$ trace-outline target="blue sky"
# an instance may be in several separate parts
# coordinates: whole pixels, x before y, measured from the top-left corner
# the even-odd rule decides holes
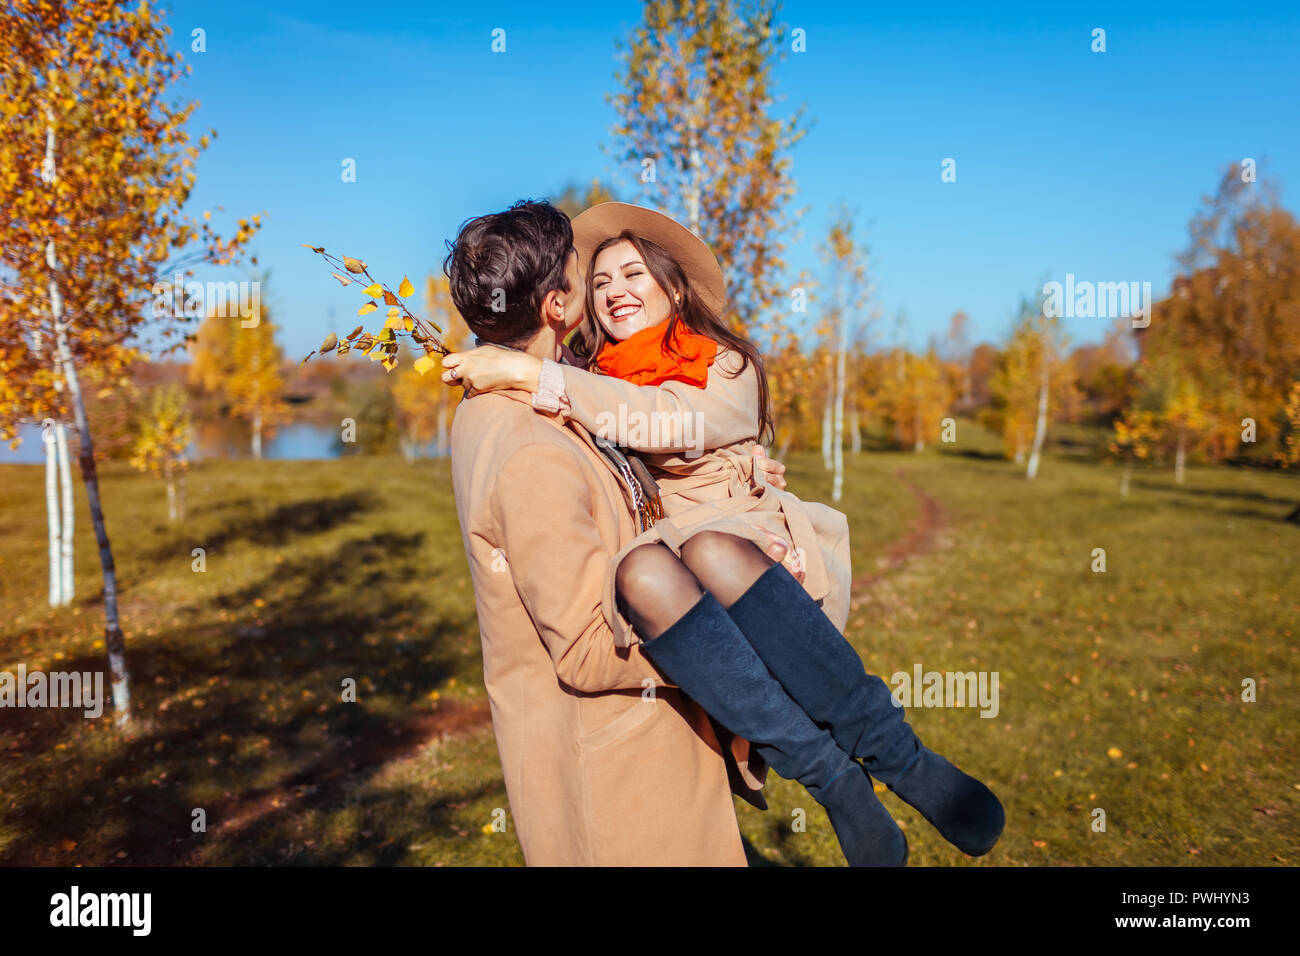
[[[1013,6],[785,3],[781,20],[807,32],[807,53],[790,55],[777,69],[782,111],[804,102],[811,131],[793,152],[797,206],[809,208],[788,254],[793,267],[818,268],[816,249],[828,216],[841,201],[855,208],[872,252],[881,341],[889,341],[901,309],[908,343],[919,346],[965,309],[978,339],[1001,340],[1019,298],[1068,273],[1097,281],[1151,281],[1157,297],[1167,289],[1190,216],[1225,164],[1252,156],[1292,210],[1300,193],[1300,8],[1293,4]],[[301,241],[366,258],[385,280],[422,276],[440,267],[445,242],[465,218],[600,176],[634,201],[635,168],[617,166],[608,152],[613,117],[605,97],[616,85],[615,43],[640,19],[640,3],[477,3],[175,2],[170,5],[173,42],[195,69],[183,92],[200,102],[195,128],[216,127],[220,136],[200,160],[191,211],[223,205],[228,216],[269,215],[253,248],[272,275],[266,292],[290,355],[306,354],[329,330],[349,331],[359,299],[340,290]],[[1105,319],[1066,322],[1075,342],[1101,338]],[[193,28],[206,30],[206,53],[188,52]],[[491,53],[491,30],[506,29],[507,51]],[[1089,50],[1094,27],[1106,29],[1106,53]],[[356,159],[357,182],[340,181],[343,158]],[[940,182],[941,161],[957,162],[957,182]]]

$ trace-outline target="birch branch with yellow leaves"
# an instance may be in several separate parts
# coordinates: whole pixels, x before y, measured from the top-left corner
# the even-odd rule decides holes
[[[401,348],[400,337],[409,337],[413,351],[424,352],[413,362],[413,370],[422,376],[439,363],[439,357],[451,352],[438,335],[444,331],[437,323],[414,315],[403,300],[414,294],[415,289],[408,277],[404,276],[396,291],[374,279],[363,260],[347,256],[338,257],[327,253],[324,247],[301,244],[326,260],[332,268],[331,275],[345,287],[364,281],[369,282],[362,291],[369,298],[358,310],[358,315],[363,317],[379,311],[381,300],[387,308],[384,325],[377,331],[367,331],[364,323],[358,326],[343,340],[331,331],[317,349],[308,354],[300,364],[305,364],[312,356],[332,353],[339,356],[355,350],[382,364],[387,372],[397,366]]]

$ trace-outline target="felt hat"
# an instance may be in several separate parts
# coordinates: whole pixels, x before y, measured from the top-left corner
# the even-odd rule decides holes
[[[718,261],[708,246],[687,228],[666,215],[652,209],[622,202],[606,202],[592,206],[572,220],[573,236],[582,275],[587,276],[592,254],[603,241],[626,230],[641,238],[649,240],[660,246],[681,266],[695,295],[716,314],[722,313],[726,298],[724,277]]]

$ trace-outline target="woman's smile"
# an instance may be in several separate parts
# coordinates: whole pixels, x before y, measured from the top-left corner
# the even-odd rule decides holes
[[[622,322],[641,310],[641,305],[634,303],[624,303],[613,307],[610,311],[611,319],[615,322]]]

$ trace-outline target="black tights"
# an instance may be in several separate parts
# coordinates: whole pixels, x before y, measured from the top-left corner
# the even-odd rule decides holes
[[[724,608],[733,605],[774,562],[749,540],[723,532],[702,531],[683,542],[680,558],[664,544],[656,543],[639,546],[628,554],[619,565],[615,578],[616,592],[624,613],[642,640],[649,641],[660,635],[689,611],[707,590]]]

